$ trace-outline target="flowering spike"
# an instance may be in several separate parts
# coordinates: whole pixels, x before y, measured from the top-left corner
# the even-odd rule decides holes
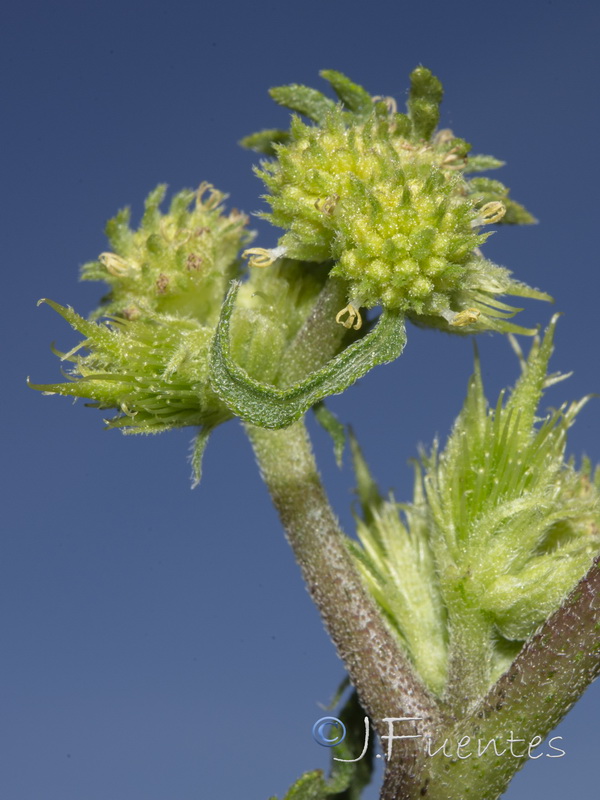
[[[184,190],[174,195],[167,213],[162,212],[160,207],[166,192],[166,186],[160,185],[147,196],[142,222],[138,230],[132,230],[129,224],[130,214],[127,209],[120,212],[105,226],[111,250],[101,254],[97,260],[84,264],[81,277],[86,280],[100,280],[108,283],[111,292],[93,316],[116,315],[131,319],[148,311],[194,318],[209,325],[216,324],[222,300],[230,280],[236,277],[239,271],[238,255],[240,247],[250,242],[252,235],[247,229],[248,218],[234,210],[225,215],[223,205],[226,195],[204,181],[196,190]]]
[[[248,218],[234,211],[225,216],[222,206],[224,195],[205,182],[196,191],[186,190],[175,195],[166,214],[159,209],[167,187],[159,186],[148,196],[140,230],[130,230],[128,209],[119,213],[106,227],[112,251],[103,252],[96,261],[83,265],[83,278],[107,281],[111,288],[109,296],[93,316],[106,318],[101,322],[86,320],[70,308],[45,300],[84,338],[59,358],[72,364],[65,383],[31,386],[54,394],[91,399],[99,409],[116,409],[118,415],[107,423],[128,433],[150,433],[187,425],[201,426],[206,437],[209,430],[232,415],[208,386],[208,363],[211,340],[229,281],[238,273],[238,249],[251,238],[245,227]],[[200,462],[197,449],[196,473]]]

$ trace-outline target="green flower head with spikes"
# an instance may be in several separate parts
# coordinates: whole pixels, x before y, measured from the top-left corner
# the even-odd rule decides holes
[[[373,97],[339,72],[325,70],[320,74],[329,81],[341,102],[337,104],[315,90],[296,85],[272,89],[274,100],[316,122],[308,126],[295,115],[289,132],[268,130],[247,138],[243,145],[276,158],[263,162],[257,172],[268,188],[272,212],[262,215],[286,231],[273,250],[247,249],[251,267],[265,267],[280,258],[331,263],[330,274],[346,281],[349,304],[336,315],[339,323],[358,329],[361,325],[360,307],[380,306],[402,312],[418,323],[468,332],[485,329],[530,332],[505,321],[518,310],[499,301],[497,296],[507,294],[548,300],[548,296],[512,279],[509,272],[484,258],[479,248],[490,235],[482,227],[499,222],[525,224],[535,220],[523,207],[508,197],[508,190],[500,182],[480,177],[467,180],[466,175],[503,165],[487,156],[469,156],[470,145],[447,130],[436,130],[443,91],[438,79],[421,66],[412,72],[407,114],[398,113],[394,99]]]
[[[199,428],[192,455],[195,483],[200,479],[202,454],[211,430],[231,417],[231,413],[210,387],[209,377],[210,349],[221,306],[231,280],[239,276],[239,249],[253,240],[247,228],[248,217],[235,210],[226,214],[223,205],[226,195],[204,182],[197,191],[185,190],[174,195],[167,212],[160,211],[167,187],[160,184],[146,199],[144,215],[138,228],[131,228],[129,208],[122,209],[105,227],[111,249],[82,267],[82,278],[106,282],[111,289],[87,320],[68,307],[46,300],[84,339],[67,352],[55,351],[68,369],[65,382],[30,386],[50,394],[87,398],[92,406],[118,412],[106,422],[109,428],[117,428],[126,433],[155,434],[175,427],[194,426]]]

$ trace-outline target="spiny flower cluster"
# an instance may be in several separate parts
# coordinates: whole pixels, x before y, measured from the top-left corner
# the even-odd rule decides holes
[[[560,375],[546,376],[556,317],[542,341],[535,340],[528,359],[521,358],[523,374],[507,400],[502,392],[494,408],[487,406],[478,363],[470,384],[465,405],[441,454],[436,445],[417,468],[413,503],[401,506],[405,519],[398,514],[398,504],[381,498],[355,445],[355,463],[363,515],[357,528],[361,545],[350,545],[370,589],[425,682],[438,696],[443,690],[452,638],[462,629],[476,628],[480,657],[488,662],[490,685],[506,668],[522,644],[555,609],[589,569],[600,548],[600,471],[593,477],[587,460],[580,471],[564,459],[567,432],[586,399],[563,407],[540,419],[536,410],[544,388],[564,378]]]
[[[501,165],[490,157],[467,158],[470,146],[445,129],[434,135],[443,90],[438,80],[422,66],[412,73],[407,115],[396,112],[394,101],[378,101],[342,75],[331,71],[321,73],[330,81],[342,103],[337,105],[316,91],[294,85],[271,92],[278,101],[312,118],[318,124],[309,126],[294,116],[289,133],[267,131],[244,140],[249,147],[276,154],[275,160],[263,163],[258,171],[271,193],[266,197],[273,210],[264,216],[286,232],[272,251],[255,248],[248,251],[251,266],[267,266],[279,257],[330,263],[330,274],[346,280],[350,305],[337,316],[347,326],[360,327],[359,307],[380,305],[422,318],[436,317],[441,326],[471,326],[509,330],[504,320],[517,310],[496,301],[498,294],[514,294],[547,299],[543,294],[512,280],[509,272],[486,261],[478,250],[488,236],[481,227],[498,221],[529,222],[534,220],[523,207],[508,198],[508,190],[500,182],[477,178],[469,182],[464,174]]]
[[[174,195],[167,213],[159,211],[167,187],[159,186],[147,198],[144,215],[138,230],[130,229],[130,209],[121,210],[106,226],[111,249],[83,267],[83,278],[108,282],[111,291],[89,320],[60,305],[47,301],[85,339],[67,353],[56,353],[71,366],[67,382],[34,387],[49,393],[89,398],[95,407],[116,409],[119,413],[108,425],[132,433],[159,432],[175,426],[197,425],[208,430],[231,415],[210,387],[208,379],[210,347],[224,297],[231,280],[239,274],[239,250],[252,239],[246,228],[247,218],[235,211],[225,214],[221,205],[225,196],[208,184],[202,184],[196,192],[187,190]]]
[[[447,597],[460,594],[482,611],[506,640],[525,640],[561,603],[569,591],[586,572],[600,548],[600,470],[592,478],[590,461],[585,460],[579,472],[571,459],[565,463],[567,432],[590,397],[563,405],[544,416],[538,413],[538,405],[545,389],[569,376],[547,373],[558,315],[554,316],[542,341],[537,336],[526,360],[514,339],[513,344],[521,362],[522,374],[507,399],[503,391],[493,409],[487,406],[479,363],[470,382],[466,401],[442,454],[435,448],[424,460],[426,470],[425,485],[442,584]]]
[[[107,223],[106,231],[112,251],[101,254],[97,260],[85,264],[82,269],[82,279],[105,281],[110,287],[110,293],[93,316],[121,315],[128,319],[134,319],[152,312],[194,319],[199,323],[211,326],[217,323],[222,301],[230,281],[239,275],[238,249],[252,238],[247,229],[248,217],[235,210],[224,214],[223,203],[226,196],[207,183],[202,183],[196,191],[186,189],[173,196],[167,214],[160,211],[166,193],[167,185],[159,185],[146,199],[145,210],[139,229],[133,231],[130,226],[130,208],[125,208]]]

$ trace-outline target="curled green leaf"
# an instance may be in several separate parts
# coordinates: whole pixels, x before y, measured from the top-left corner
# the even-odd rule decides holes
[[[371,782],[374,756],[373,737],[365,733],[365,713],[358,699],[357,692],[353,691],[339,713],[339,718],[345,726],[347,733],[346,737],[332,749],[332,760],[328,779],[320,769],[304,773],[288,790],[283,800],[359,800],[365,787]],[[340,689],[345,689],[348,684],[345,680]],[[278,800],[275,796],[268,800]],[[365,737],[368,741],[365,747]]]
[[[328,793],[326,783],[321,770],[315,770],[304,774],[292,785],[286,794],[284,800],[324,800]]]
[[[328,785],[332,800],[360,800],[363,790],[371,782],[374,765],[374,737],[367,732],[371,728],[365,729],[365,712],[359,701],[357,693],[353,690],[338,716],[345,726],[347,735],[336,747],[332,748],[332,759]]]
[[[242,419],[252,424],[271,429],[287,427],[302,416],[311,406],[329,395],[340,393],[375,366],[394,360],[402,353],[406,340],[403,314],[395,310],[384,310],[375,328],[361,339],[353,343],[320,369],[309,374],[306,378],[286,388],[265,384],[252,377],[232,359],[230,351],[229,330],[239,283],[233,282],[223,306],[221,316],[212,345],[210,368],[210,379],[213,389],[227,406]]]

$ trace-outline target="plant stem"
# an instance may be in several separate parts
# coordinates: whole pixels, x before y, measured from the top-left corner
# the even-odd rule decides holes
[[[348,552],[342,532],[328,502],[318,474],[307,433],[300,421],[286,429],[271,431],[251,426],[247,427],[264,480],[268,487],[313,600],[358,692],[362,705],[371,717],[380,734],[387,732],[386,717],[415,717],[420,719],[419,730],[432,735],[438,724],[439,714],[437,705],[415,675],[413,669],[386,627],[374,602],[367,593]],[[412,739],[405,739],[403,743],[402,762],[398,759],[399,770],[398,779],[403,788],[402,798],[416,797],[421,772],[422,750]]]
[[[448,619],[450,648],[449,659],[448,684],[444,693],[444,703],[450,710],[460,709],[461,716],[467,716],[470,711],[487,692],[490,685],[493,646],[492,639],[492,627],[486,615],[455,593],[448,605],[449,614]]]
[[[311,313],[288,348],[282,360],[278,378],[283,385],[294,383],[313,371],[320,368],[337,353],[348,331],[335,321],[335,314],[344,306],[347,288],[341,279],[329,278],[319,296]]]
[[[366,590],[346,546],[345,537],[330,506],[317,469],[307,432],[302,421],[287,428],[273,431],[245,425],[264,479],[280,517],[311,596],[320,612],[326,628],[342,659],[363,706],[381,735],[388,732],[388,724],[381,721],[387,717],[415,717],[420,719],[419,727],[429,732],[437,728],[439,716],[438,705],[416,676],[409,662],[385,624],[378,608]],[[336,313],[345,303],[347,288],[340,279],[328,279],[312,311],[282,360],[278,381],[281,386],[295,382],[309,372],[322,366],[338,352],[348,332],[334,321]],[[395,797],[417,798],[422,768],[422,753],[415,743],[417,739],[407,739],[396,750],[393,772],[402,792]]]

